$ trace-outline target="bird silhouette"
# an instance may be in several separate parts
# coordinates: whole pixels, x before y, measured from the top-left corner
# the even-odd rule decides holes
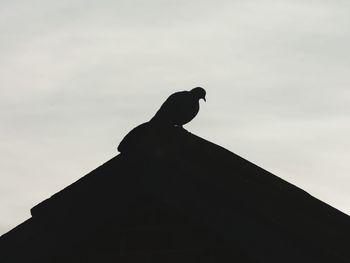
[[[162,105],[150,122],[154,124],[173,126],[181,126],[189,122],[196,116],[199,111],[199,100],[202,99],[206,102],[206,92],[202,87],[197,87],[189,91],[185,91],[177,92],[169,96],[165,102]]]

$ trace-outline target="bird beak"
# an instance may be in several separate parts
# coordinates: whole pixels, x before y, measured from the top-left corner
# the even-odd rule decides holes
[[[203,99],[206,103],[206,98],[204,97],[203,98]]]

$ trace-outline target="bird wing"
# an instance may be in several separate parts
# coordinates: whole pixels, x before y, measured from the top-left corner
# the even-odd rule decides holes
[[[187,101],[188,91],[180,91],[182,92],[177,92],[169,96],[166,101],[165,101],[152,119],[154,121],[164,121],[173,119],[178,113],[178,112],[183,110],[183,106]]]

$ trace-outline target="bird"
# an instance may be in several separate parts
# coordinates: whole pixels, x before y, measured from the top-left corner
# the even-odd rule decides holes
[[[176,92],[169,96],[166,100],[161,106],[154,116],[150,121],[150,123],[161,125],[172,126],[177,126],[182,128],[183,125],[189,122],[198,114],[199,110],[199,103],[200,99],[206,100],[206,92],[202,87],[197,87],[189,91],[182,91]]]

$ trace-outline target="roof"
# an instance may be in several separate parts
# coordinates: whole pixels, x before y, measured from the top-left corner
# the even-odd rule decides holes
[[[347,247],[350,241],[350,221],[348,216],[312,196],[304,191],[231,152],[180,128],[166,128],[152,127],[147,123],[136,128],[127,135],[118,148],[122,153],[30,210],[32,217],[0,238],[0,262],[7,262],[95,262],[185,262],[220,262],[236,260],[240,262],[335,262],[350,262],[350,253]]]

